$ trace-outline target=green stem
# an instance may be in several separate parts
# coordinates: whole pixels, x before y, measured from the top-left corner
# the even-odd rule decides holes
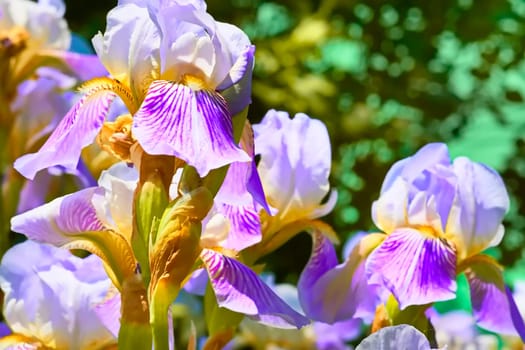
[[[154,297],[151,304],[150,315],[150,319],[153,336],[153,341],[154,349],[169,349],[170,323],[168,317],[171,317],[169,310],[170,303],[165,302],[166,298],[158,297]],[[178,294],[178,288],[176,291],[170,287],[170,295]]]
[[[118,338],[118,348],[121,350],[128,350],[138,349],[151,350],[152,346],[152,338],[151,329],[149,323],[149,309],[146,289],[139,275],[137,275],[127,279],[123,285],[121,296],[122,300],[121,309],[121,325]],[[156,348],[157,349],[165,349],[163,348]]]

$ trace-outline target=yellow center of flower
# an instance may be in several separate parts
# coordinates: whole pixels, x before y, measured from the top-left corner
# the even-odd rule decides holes
[[[207,89],[207,86],[204,80],[195,76],[186,74],[182,76],[181,83],[182,84],[186,86],[187,86],[194,91],[197,91]]]
[[[0,31],[0,59],[9,58],[17,55],[25,49],[27,45],[27,40],[29,39],[29,35],[25,29],[20,27],[14,27],[8,30],[4,30]]]

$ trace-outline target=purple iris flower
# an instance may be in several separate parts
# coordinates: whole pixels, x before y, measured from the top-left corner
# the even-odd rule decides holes
[[[454,298],[456,290],[456,275],[462,272],[466,274],[470,288],[473,312],[479,326],[503,334],[519,332],[525,334],[511,316],[515,303],[508,295],[502,276],[502,267],[488,256],[479,253],[500,243],[504,232],[502,220],[509,207],[509,199],[502,179],[493,169],[463,157],[451,161],[445,144],[435,143],[424,146],[413,156],[395,163],[386,175],[379,199],[373,203],[372,213],[375,224],[386,234],[383,241],[369,256],[366,263],[366,274],[369,283],[392,293],[402,309],[410,305],[421,305]]]
[[[110,333],[99,319],[95,311],[96,305],[105,299],[112,283],[106,275],[102,262],[97,256],[92,255],[84,259],[78,258],[66,250],[56,248],[52,246],[29,241],[13,246],[4,256],[0,268],[0,286],[4,293],[3,311],[6,322],[22,343],[34,344],[53,349],[75,348],[80,349],[101,349],[116,342],[116,338]]]
[[[117,95],[123,100],[133,118],[131,134],[147,153],[173,155],[195,167],[201,176],[205,176],[210,170],[238,161],[250,161],[249,156],[234,142],[233,135],[232,116],[240,112],[250,103],[251,73],[253,64],[254,48],[245,34],[238,28],[232,25],[215,21],[206,11],[205,1],[182,1],[165,0],[154,2],[136,1],[122,1],[108,15],[106,32],[94,36],[93,43],[98,56],[112,77],[96,79],[83,86],[84,97],[70,110],[47,141],[38,152],[23,156],[16,161],[15,168],[28,178],[33,178],[38,171],[53,165],[61,165],[67,168],[75,168],[82,148],[92,143],[103,124],[111,104]]]
[[[60,246],[89,249],[104,256],[105,252],[110,252],[113,271],[113,280],[117,286],[120,277],[118,272],[127,271],[134,268],[136,260],[130,250],[131,234],[132,200],[135,187],[138,180],[137,173],[123,163],[118,163],[103,174],[99,180],[99,186],[90,188],[56,199],[49,203],[13,217],[11,221],[12,230],[21,233],[34,240]],[[204,246],[200,258],[206,269],[219,306],[241,313],[261,323],[282,328],[299,328],[309,323],[308,319],[291,308],[281,299],[247,266],[233,258],[213,249]],[[95,248],[87,243],[92,238],[104,244],[104,250]]]

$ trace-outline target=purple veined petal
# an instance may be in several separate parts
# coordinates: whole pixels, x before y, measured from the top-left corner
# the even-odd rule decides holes
[[[464,157],[457,157],[453,163],[453,167],[458,179],[456,198],[447,225],[447,231],[454,233],[457,237],[459,249],[461,248],[465,257],[476,254],[491,246],[499,244],[505,230],[501,225],[503,217],[508,210],[510,201],[503,181],[498,173],[492,169],[482,164],[473,162]]]
[[[248,162],[233,162],[230,166],[223,182],[215,198],[219,202],[229,204],[242,205],[240,206],[250,205],[255,201],[269,213],[270,212],[260,178],[257,171],[257,167],[254,156],[254,144],[253,131],[249,122],[246,122],[242,134],[240,144],[241,148],[253,159]]]
[[[473,311],[477,324],[481,327],[497,333],[513,335],[517,334],[517,330],[514,324],[516,323],[523,337],[523,320],[515,308],[512,297],[510,299],[503,280],[502,268],[490,257],[478,255],[471,259],[465,272],[469,283],[471,299]]]
[[[238,251],[262,241],[262,235],[260,218],[257,210],[254,204],[242,206],[237,205],[219,204],[217,207],[219,213],[223,214],[228,220],[230,224],[230,229],[227,237],[225,241],[221,242],[221,246]]]
[[[105,227],[98,217],[96,209],[92,204],[93,197],[97,194],[103,196],[103,189],[96,187],[91,187],[56,199],[48,203],[16,216],[11,219],[11,230],[25,235],[29,238],[41,242],[49,243],[57,246],[61,246],[68,243],[74,239],[74,235],[90,231],[104,231]]]
[[[411,305],[421,305],[437,301],[449,300],[455,297],[456,285],[456,252],[445,240],[426,236],[422,233],[412,228],[400,228],[391,233],[385,240],[369,257],[366,264],[366,273],[369,283],[385,287],[396,297],[401,309]]]
[[[404,324],[401,325],[393,326],[383,328],[364,339],[356,348],[356,350],[381,350],[400,349],[423,350],[431,350],[430,344],[424,335],[424,334],[412,326]]]
[[[204,249],[201,254],[201,258],[207,268],[211,283],[217,299],[218,305],[237,312],[245,314],[250,318],[263,324],[279,328],[300,328],[308,324],[309,320],[295,311],[281,299],[265,284],[260,279],[253,271],[246,266],[235,260],[209,249]]]
[[[121,306],[121,295],[115,290],[113,295],[107,298],[100,303],[94,306],[94,311],[100,321],[112,335],[117,339],[120,328]]]
[[[69,170],[75,170],[77,166],[82,148],[92,143],[103,124],[104,119],[107,114],[111,104],[116,95],[112,92],[103,90],[99,91],[97,90],[82,97],[71,109],[58,125],[51,135],[38,152],[22,156],[15,161],[14,166],[22,175],[29,179],[33,179],[35,175],[39,170],[56,165],[60,165]]]
[[[230,114],[223,98],[217,93],[204,90],[194,91],[190,87],[165,81],[154,81],[151,85],[144,101],[134,118],[132,129],[133,134],[145,151],[151,154],[163,154],[177,156],[196,168],[200,176],[204,176],[211,170],[236,161],[250,161],[249,156],[235,144],[233,138],[233,128]]]
[[[300,277],[298,284],[299,299],[302,307],[308,317],[321,322],[331,324],[356,317],[368,319],[372,318],[379,300],[376,291],[376,287],[368,284],[364,272],[364,266],[365,260],[370,251],[376,247],[385,236],[381,234],[371,234],[364,237],[354,248],[349,258],[341,264],[337,264],[337,259],[333,245],[321,232],[314,232],[312,254]]]

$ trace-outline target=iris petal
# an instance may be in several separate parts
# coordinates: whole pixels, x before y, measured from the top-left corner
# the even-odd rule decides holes
[[[454,162],[453,166],[458,179],[457,192],[457,198],[452,208],[447,227],[447,231],[456,233],[461,247],[465,249],[464,255],[468,256],[476,254],[489,247],[498,244],[502,237],[504,230],[500,223],[509,207],[509,198],[504,184],[498,173],[484,165],[473,162],[463,157],[459,157]]]
[[[299,328],[308,324],[309,320],[295,311],[281,299],[249,268],[233,259],[208,249],[204,249],[201,255],[201,257],[208,271],[210,278],[219,306],[238,312],[245,314],[252,319],[264,324],[280,328]]]
[[[146,152],[153,154],[163,154],[177,156],[196,168],[200,175],[204,176],[211,170],[236,161],[250,161],[249,156],[234,143],[231,116],[225,101],[217,92],[202,90],[194,91],[190,87],[165,81],[154,81],[150,86],[144,102],[135,116],[132,130],[134,135]]]
[[[517,320],[516,315],[512,315],[512,304],[507,294],[503,279],[502,269],[491,257],[479,255],[471,259],[466,274],[469,283],[473,312],[479,326],[498,333],[507,334],[516,334],[513,317]],[[522,325],[524,320],[521,320]]]
[[[37,241],[50,243],[59,246],[67,243],[73,239],[67,235],[92,231],[103,231],[105,228],[97,216],[96,209],[92,206],[91,201],[95,194],[103,195],[103,190],[99,188],[93,187],[62,197],[56,199],[44,205],[18,215],[11,219],[11,227],[13,231],[21,233],[25,235],[29,238]]]
[[[258,212],[253,204],[244,206],[234,205],[222,204],[218,206],[218,211],[224,215],[230,221],[230,229],[227,238],[221,245],[226,248],[238,251],[255,244],[262,240],[261,224]]]
[[[89,93],[84,96],[75,104],[58,125],[51,135],[38,152],[22,156],[15,161],[14,166],[22,175],[29,179],[33,179],[35,175],[39,170],[56,165],[63,165],[67,170],[72,171],[76,169],[82,148],[92,143],[103,124],[105,118],[112,102],[116,95],[112,92],[103,90]]]
[[[385,235],[379,234],[371,234],[364,237],[354,248],[348,259],[338,266],[334,247],[327,237],[320,232],[314,232],[312,254],[299,280],[298,286],[299,298],[302,308],[309,317],[315,320],[330,324],[356,317],[365,318],[371,318],[374,314],[378,299],[374,286],[368,285],[364,272],[364,264],[368,253],[380,243]]]
[[[394,230],[385,240],[369,257],[366,264],[366,272],[369,283],[383,286],[390,290],[398,301],[402,309],[411,305],[420,305],[454,298],[456,287],[456,255],[454,249],[443,240],[432,237],[427,237],[417,230],[408,228]]]

